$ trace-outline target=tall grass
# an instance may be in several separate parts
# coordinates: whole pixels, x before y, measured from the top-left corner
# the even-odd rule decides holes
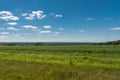
[[[120,46],[118,45],[113,45],[109,46],[105,45],[80,45],[82,46],[76,45],[61,45],[57,46],[0,46],[0,71],[0,79],[3,80],[107,80],[120,80],[120,76],[119,78],[120,72]]]

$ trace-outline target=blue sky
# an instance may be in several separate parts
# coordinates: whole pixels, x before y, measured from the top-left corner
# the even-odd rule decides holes
[[[0,0],[0,42],[51,42],[55,41],[56,42],[99,42],[106,41],[119,40],[120,38],[120,4],[119,6],[120,2],[119,0]]]

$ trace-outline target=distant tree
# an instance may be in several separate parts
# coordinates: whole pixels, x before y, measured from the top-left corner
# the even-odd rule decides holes
[[[38,43],[34,44],[37,46],[44,45],[42,43]]]
[[[112,41],[101,43],[97,43],[100,45],[120,45],[120,40],[116,40],[118,41]]]
[[[14,46],[18,44],[15,43],[9,43],[5,45],[9,46]]]

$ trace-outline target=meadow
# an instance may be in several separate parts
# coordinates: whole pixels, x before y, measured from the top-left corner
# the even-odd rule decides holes
[[[0,80],[120,80],[120,45],[48,45],[34,46],[30,45],[20,46],[9,46],[1,45],[0,48]]]

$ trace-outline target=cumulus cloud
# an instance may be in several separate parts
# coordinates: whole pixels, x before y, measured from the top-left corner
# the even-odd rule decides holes
[[[95,19],[93,18],[86,18],[87,21],[93,21]]]
[[[39,32],[45,34],[52,33],[52,31],[50,30],[46,30],[44,31]]]
[[[113,31],[120,30],[120,27],[116,27],[114,28],[110,28],[110,30],[115,30]]]
[[[5,28],[0,28],[0,30],[5,30]]]
[[[57,18],[62,18],[64,16],[60,14],[56,14],[56,15],[53,16]]]
[[[11,20],[16,21],[20,19],[18,17],[13,15],[12,12],[6,11],[0,11],[0,19],[7,21]]]
[[[46,30],[47,29],[53,28],[49,25],[43,26]]]
[[[1,32],[1,34],[6,35],[7,34],[11,34],[8,32]]]
[[[54,32],[54,34],[59,34],[59,32]]]
[[[23,28],[32,29],[37,29],[37,27],[36,26],[28,25],[24,25]]]
[[[4,39],[8,38],[8,36],[0,36],[0,39]]]
[[[85,32],[85,30],[79,30],[79,32]]]
[[[60,33],[58,32],[54,32],[50,35],[52,36],[56,36]]]
[[[10,22],[6,24],[11,25],[13,26],[18,24],[15,22]]]
[[[43,11],[39,10],[37,11],[33,11],[30,13],[23,13],[22,16],[24,16],[26,20],[32,20],[36,18],[39,19],[44,19],[46,16]]]
[[[18,31],[20,30],[14,27],[9,27],[7,29],[9,30]]]
[[[23,13],[22,16],[27,16],[29,14],[27,13]]]
[[[56,18],[62,18],[64,16],[61,14],[57,14],[51,13],[50,15]]]
[[[105,20],[109,21],[113,19],[110,18],[105,18]]]
[[[59,30],[64,30],[64,28],[59,28]]]

